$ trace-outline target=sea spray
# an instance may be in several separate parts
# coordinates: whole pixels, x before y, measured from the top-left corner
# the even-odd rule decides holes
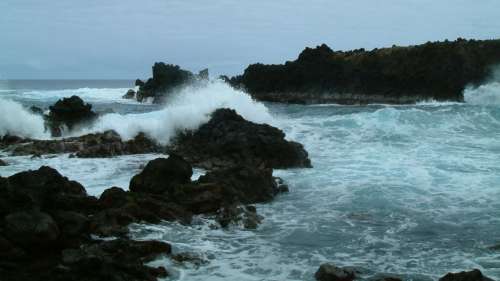
[[[94,132],[101,132],[107,130],[115,130],[123,139],[130,139],[137,135],[139,132],[143,132],[158,141],[159,143],[166,144],[178,131],[195,129],[202,124],[208,121],[212,112],[219,108],[230,108],[235,110],[246,119],[258,123],[267,123],[272,122],[272,118],[264,104],[256,102],[247,94],[241,91],[236,90],[219,80],[208,83],[205,87],[194,86],[185,88],[169,97],[164,108],[160,110],[146,113],[132,114],[128,114],[124,115],[115,113],[108,114],[101,116],[91,128],[80,131],[78,134]]]
[[[35,115],[18,103],[10,100],[0,99],[0,111],[1,115],[0,120],[0,137],[8,134],[23,137],[42,139],[49,138],[49,134],[45,132],[44,125],[44,121],[42,117],[38,115]]]
[[[464,98],[467,103],[475,105],[489,105],[493,106],[496,105],[500,105],[500,82],[494,81],[479,86],[475,88],[469,86],[464,92]]]

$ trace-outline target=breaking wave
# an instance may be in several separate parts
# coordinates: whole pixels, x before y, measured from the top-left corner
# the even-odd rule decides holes
[[[43,139],[45,139],[49,137],[44,128],[44,121],[42,117],[31,113],[31,112],[18,103],[10,100],[0,99],[0,109],[1,115],[0,122],[0,137],[9,134],[24,137]]]
[[[214,81],[203,87],[188,87],[173,95],[163,109],[151,112],[134,114],[121,114],[113,113],[104,115],[97,120],[93,127],[79,132],[79,134],[93,132],[101,132],[107,130],[114,130],[118,133],[125,139],[130,139],[137,135],[139,132],[143,132],[163,144],[167,143],[178,131],[195,129],[202,124],[208,121],[212,112],[219,108],[230,108],[235,110],[246,119],[258,123],[268,123],[273,120],[268,110],[264,105],[253,100],[248,94],[234,89],[220,81]]]
[[[491,83],[484,84],[480,86],[475,88],[469,87],[464,92],[464,98],[467,103],[475,105],[500,105],[500,82],[489,82]]]

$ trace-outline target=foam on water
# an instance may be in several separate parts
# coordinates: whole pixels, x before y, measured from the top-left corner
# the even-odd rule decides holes
[[[7,100],[0,98],[0,112],[1,116],[0,121],[0,137],[9,134],[24,137],[37,138],[44,139],[50,136],[44,131],[44,122],[42,117],[31,113],[20,104],[13,101]]]
[[[470,104],[481,105],[500,105],[500,82],[492,81],[494,82],[487,83],[475,88],[471,87],[467,88],[464,93],[464,97],[466,102]]]
[[[273,120],[267,109],[263,104],[254,101],[250,96],[243,92],[234,89],[221,81],[214,81],[203,87],[187,87],[171,97],[166,105],[162,110],[138,114],[107,114],[99,118],[93,127],[78,133],[79,134],[109,130],[114,130],[120,134],[124,139],[129,139],[135,136],[140,132],[144,132],[149,136],[164,144],[168,142],[178,131],[189,129],[195,129],[202,124],[208,121],[212,112],[219,108],[229,108],[234,109],[247,120],[253,121],[259,123],[267,123]]]

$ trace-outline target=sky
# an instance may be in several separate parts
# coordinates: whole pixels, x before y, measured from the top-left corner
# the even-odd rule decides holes
[[[195,72],[208,67],[212,76],[222,74],[232,75],[242,73],[248,64],[257,62],[268,63],[282,63],[288,60],[294,60],[305,47],[312,47],[325,43],[335,50],[345,50],[359,48],[369,49],[395,45],[409,45],[447,39],[453,40],[459,37],[479,39],[500,38],[500,0],[351,0],[247,0],[243,1],[219,0],[204,1],[200,0],[66,0],[62,1],[32,0],[0,0],[0,79],[132,79],[150,77],[152,63],[159,61],[176,64]]]

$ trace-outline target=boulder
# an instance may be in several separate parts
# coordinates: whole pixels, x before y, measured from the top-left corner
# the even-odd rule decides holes
[[[182,134],[176,138],[169,149],[176,153],[181,155],[194,165],[207,169],[225,168],[237,165],[250,165],[258,167],[278,168],[311,167],[311,163],[307,152],[301,144],[286,140],[283,131],[266,124],[257,124],[246,120],[231,109],[218,109],[212,115],[210,120],[195,131]]]
[[[5,217],[5,231],[6,237],[15,243],[29,250],[37,249],[41,247],[50,247],[58,238],[60,234],[59,228],[57,224],[51,216],[45,213],[38,211],[26,211],[22,212],[18,212],[10,214]]]
[[[134,192],[139,192],[155,194],[167,193],[170,192],[175,185],[188,183],[191,181],[192,171],[191,165],[182,158],[176,155],[171,154],[168,159],[162,158],[158,158],[149,162],[145,167],[141,173],[132,178],[129,189]]]
[[[321,281],[351,281],[355,279],[355,273],[351,270],[338,267],[331,263],[325,263],[324,265],[323,263],[315,274],[315,276],[316,280]]]
[[[493,280],[483,275],[481,271],[477,269],[474,269],[470,271],[464,271],[457,273],[449,273],[439,279],[439,281],[493,281]]]
[[[136,94],[137,93],[133,90],[131,89],[130,88],[127,92],[122,98],[127,99],[134,99]]]
[[[97,114],[92,110],[92,105],[84,103],[84,102],[80,97],[76,96],[72,96],[69,98],[64,98],[59,100],[53,105],[49,107],[50,111],[48,118],[50,128],[51,127],[60,127],[64,125],[70,130],[79,125],[83,125],[89,123],[93,121],[97,118]]]

